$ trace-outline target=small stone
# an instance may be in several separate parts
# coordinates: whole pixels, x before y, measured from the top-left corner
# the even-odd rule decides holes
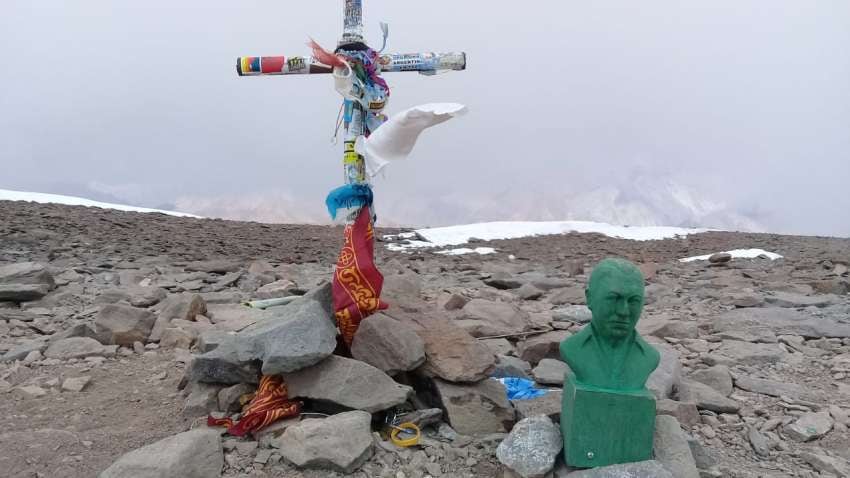
[[[769,456],[770,446],[767,438],[756,429],[751,427],[748,431],[747,437],[755,453],[759,456],[764,458]]]
[[[74,358],[83,358],[88,356],[103,355],[107,353],[107,349],[98,341],[87,337],[71,337],[53,342],[44,352],[46,357],[62,360],[68,360]]]
[[[15,390],[21,393],[25,396],[29,398],[37,398],[45,396],[47,393],[43,388],[36,386],[23,386],[21,387],[17,387]]]
[[[280,452],[283,457],[297,466],[307,468],[329,469],[342,473],[351,473],[364,464],[373,455],[373,440],[370,427],[371,414],[361,411],[353,411],[333,415],[324,419],[307,419],[286,429],[279,441]]]
[[[477,383],[464,385],[455,384],[438,379],[434,379],[436,397],[441,407],[446,410],[446,417],[452,427],[460,434],[479,436],[491,433],[507,432],[514,422],[515,414],[513,408],[507,398],[504,386],[498,380],[488,379]]]
[[[254,441],[240,441],[235,444],[235,448],[237,452],[241,455],[245,456],[249,456],[253,454],[257,450],[258,446],[258,442]]]
[[[524,419],[517,423],[507,437],[497,448],[496,455],[500,462],[524,478],[541,478],[554,467],[556,456],[561,452],[563,445],[560,432],[555,424],[546,416],[537,416]]]
[[[274,451],[270,449],[260,449],[254,458],[253,462],[259,464],[264,464],[268,463]]]
[[[714,389],[702,383],[689,380],[683,380],[678,389],[678,397],[680,401],[694,403],[700,409],[713,411],[719,413],[736,413],[740,408],[740,404],[734,400],[728,398]]]
[[[732,260],[732,255],[727,252],[720,252],[712,254],[708,259],[708,262],[714,264],[719,264],[726,263]]]
[[[76,392],[80,392],[91,382],[91,377],[85,376],[80,377],[72,378],[66,378],[62,384],[62,390],[67,391]]]
[[[550,359],[543,359],[532,371],[532,376],[534,377],[535,381],[541,384],[562,386],[565,378],[565,374],[570,370],[568,365],[560,360]]]
[[[721,365],[717,365],[706,369],[698,370],[690,374],[688,378],[694,381],[707,385],[721,394],[728,397],[732,393],[733,387],[732,378],[728,367]]]

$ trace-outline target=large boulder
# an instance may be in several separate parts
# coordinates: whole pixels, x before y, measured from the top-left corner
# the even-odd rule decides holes
[[[102,343],[130,346],[135,342],[146,342],[157,319],[152,312],[127,305],[110,304],[102,307],[95,320],[95,330]]]
[[[419,336],[423,339],[426,358],[426,362],[422,369],[425,374],[438,377],[453,382],[476,382],[488,377],[495,364],[495,358],[491,349],[471,336],[467,331],[446,321],[435,321],[427,324],[423,329],[418,331]]]
[[[461,317],[454,322],[475,337],[480,337],[518,333],[528,330],[530,327],[528,314],[522,311],[512,304],[481,299],[473,299],[463,307]]]
[[[46,296],[50,291],[49,287],[43,284],[0,284],[0,301],[19,302],[26,302],[38,300]]]
[[[46,286],[51,291],[55,286],[55,282],[53,277],[44,264],[29,262],[23,262],[21,263],[16,263],[0,266],[0,285],[17,284],[42,285]]]
[[[721,364],[731,365],[736,364],[756,366],[780,362],[786,357],[787,353],[783,347],[779,344],[761,343],[753,343],[736,340],[723,340],[721,346],[714,350],[710,357],[715,357],[714,360]]]
[[[219,430],[199,428],[172,436],[130,452],[121,457],[99,475],[99,478],[205,478],[220,477],[223,464],[223,456]]]
[[[351,348],[352,357],[375,367],[391,375],[404,371],[410,371],[420,366],[425,360],[425,350],[423,341],[412,327],[378,312],[361,322],[355,335]]]
[[[513,428],[507,437],[501,442],[496,451],[496,456],[502,464],[523,478],[542,478],[554,467],[555,459],[562,449],[563,445],[559,428],[546,416],[536,416],[521,420]]]
[[[397,383],[382,371],[366,363],[334,355],[317,364],[292,373],[284,373],[283,377],[291,397],[308,398],[344,407],[350,409],[362,410],[372,413],[387,409],[404,403],[413,392],[411,387]]]
[[[733,390],[733,386],[732,377],[730,373],[729,368],[723,365],[717,365],[712,367],[695,371],[691,373],[687,378],[707,385],[725,396],[729,396]]]
[[[373,440],[370,427],[371,414],[361,411],[351,411],[338,414],[322,419],[307,419],[286,428],[277,443],[280,454],[288,461],[299,467],[328,470],[346,474],[352,473],[369,459],[373,452]]]
[[[433,382],[435,398],[440,406],[444,411],[450,425],[459,433],[467,435],[483,435],[508,432],[512,427],[515,421],[515,413],[512,406],[508,400],[504,386],[497,380],[489,379],[473,384],[456,384],[434,378]]]
[[[276,374],[295,371],[316,364],[331,354],[336,346],[336,328],[325,306],[318,301],[305,297],[296,300],[284,307],[278,308],[260,322],[228,337],[222,336],[217,346],[212,350],[196,357],[188,371],[188,380],[229,384],[242,383],[255,383],[257,368],[261,366],[262,374]]]

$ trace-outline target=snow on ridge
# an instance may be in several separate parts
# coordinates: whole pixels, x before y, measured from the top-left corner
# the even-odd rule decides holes
[[[388,248],[395,251],[401,251],[416,248],[453,246],[465,244],[473,238],[484,240],[511,239],[534,236],[563,234],[571,232],[584,233],[600,233],[610,237],[640,241],[665,239],[710,231],[703,229],[657,226],[619,226],[603,223],[584,221],[545,221],[541,222],[523,221],[503,221],[421,229],[395,237],[407,240],[402,243],[389,243]],[[416,236],[423,240],[413,240]]]
[[[77,206],[82,206],[116,210],[128,212],[151,213],[160,213],[168,215],[180,217],[201,218],[200,216],[179,212],[138,207],[125,205],[106,203],[77,197],[43,193],[27,192],[0,189],[0,200],[13,201],[22,201],[39,203],[44,204],[50,203]]]
[[[756,258],[760,256],[764,256],[771,260],[783,258],[783,256],[779,254],[763,250],[764,249],[735,249],[737,250],[724,251],[729,254],[734,258],[744,258],[749,259]],[[710,254],[706,255],[696,256],[680,259],[679,262],[685,262],[704,261],[709,259],[714,254]]]

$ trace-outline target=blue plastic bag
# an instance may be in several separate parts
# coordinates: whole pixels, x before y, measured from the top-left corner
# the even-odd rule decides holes
[[[538,389],[534,387],[535,383],[534,381],[528,379],[516,377],[508,377],[498,379],[505,387],[508,400],[517,400],[537,398],[546,394],[547,390]]]

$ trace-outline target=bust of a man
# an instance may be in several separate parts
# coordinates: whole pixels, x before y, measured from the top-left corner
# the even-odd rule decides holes
[[[641,338],[634,328],[641,315],[644,299],[644,279],[640,270],[632,263],[623,259],[605,259],[596,266],[591,275],[586,288],[586,302],[592,313],[592,321],[579,332],[560,344],[561,356],[570,367],[578,384],[598,388],[622,391],[642,390],[648,377],[658,365],[660,358],[659,352]]]

